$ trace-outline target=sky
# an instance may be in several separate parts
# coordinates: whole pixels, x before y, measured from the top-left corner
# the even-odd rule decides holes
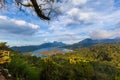
[[[47,42],[51,42],[56,41],[63,42],[68,44],[72,44],[80,41],[87,38],[98,39],[103,39],[120,38],[120,0],[60,0],[60,2],[56,3],[53,4],[53,6],[59,14],[56,16],[51,17],[51,20],[49,21],[42,20],[38,17],[36,15],[32,9],[27,8],[23,8],[24,11],[19,11],[19,9],[16,5],[11,3],[5,8],[0,10],[0,42],[7,42],[9,46],[15,46],[34,45],[38,45]]]

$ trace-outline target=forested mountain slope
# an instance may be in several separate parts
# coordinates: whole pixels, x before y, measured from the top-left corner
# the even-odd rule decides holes
[[[75,43],[71,45],[66,46],[66,48],[74,49],[79,48],[85,47],[89,47],[93,46],[97,44],[106,44],[111,43],[109,44],[114,43],[112,44],[116,43],[120,43],[120,38],[108,39],[100,39],[100,40],[88,38],[86,39],[85,39],[77,43]]]

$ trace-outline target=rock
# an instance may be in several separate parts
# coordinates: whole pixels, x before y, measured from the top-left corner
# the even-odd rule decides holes
[[[7,80],[4,76],[0,74],[0,80]]]
[[[11,75],[11,73],[10,75],[8,69],[0,68],[0,80],[12,80]]]

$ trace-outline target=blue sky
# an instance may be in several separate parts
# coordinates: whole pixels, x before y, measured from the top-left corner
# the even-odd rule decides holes
[[[115,38],[119,38],[120,36],[120,0],[62,0],[64,1],[61,0],[61,2],[57,3],[54,4],[54,7],[59,7],[57,10],[61,13],[55,17],[54,18],[53,16],[51,21],[44,21],[39,19],[33,11],[34,10],[24,8],[25,12],[19,11],[15,4],[11,4],[6,8],[8,9],[1,9],[0,12],[0,42],[8,42],[8,45],[12,46],[31,45],[37,45],[45,42],[60,41],[69,44],[75,43],[80,41],[86,38],[98,39]],[[11,7],[15,7],[11,9],[8,8]]]

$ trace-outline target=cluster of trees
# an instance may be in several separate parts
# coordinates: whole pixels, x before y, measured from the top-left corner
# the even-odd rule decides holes
[[[0,45],[0,50],[12,50],[9,48],[10,47],[6,45],[6,42],[1,42]]]
[[[10,54],[9,56],[10,52],[10,48],[6,45],[6,42],[2,42],[1,44],[0,42],[0,64],[3,64],[7,62],[10,62]]]
[[[50,56],[46,58],[34,57],[36,56],[23,55],[13,51],[11,55],[11,62],[9,63],[4,64],[4,67],[7,68],[12,76],[13,80],[120,80],[120,65],[119,67],[120,59],[119,61],[120,53],[120,44],[105,44],[103,45],[98,45],[88,48],[84,48],[78,49],[72,52],[64,54],[58,54]]]

